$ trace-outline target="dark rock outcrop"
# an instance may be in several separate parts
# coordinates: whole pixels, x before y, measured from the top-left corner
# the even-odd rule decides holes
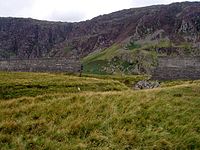
[[[0,18],[0,49],[1,53],[0,56],[3,57],[8,57],[29,58],[35,58],[39,57],[46,56],[54,46],[55,45],[62,42],[66,40],[67,36],[67,34],[71,31],[72,25],[68,23],[60,23],[52,22],[40,21],[31,19],[11,18]]]
[[[176,43],[185,42],[191,42],[199,46],[200,40],[200,2],[185,2],[183,3],[174,3],[170,5],[161,5],[139,8],[124,10],[101,16],[94,18],[91,20],[75,23],[52,22],[44,21],[40,21],[32,19],[12,18],[0,18],[0,58],[30,58],[63,56],[68,57],[75,56],[79,58],[85,56],[94,51],[108,47],[115,43],[121,43],[127,39],[138,40],[152,40],[166,38]]]

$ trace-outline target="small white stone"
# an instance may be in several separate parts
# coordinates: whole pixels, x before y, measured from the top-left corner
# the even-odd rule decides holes
[[[78,91],[81,91],[80,87],[78,87]]]

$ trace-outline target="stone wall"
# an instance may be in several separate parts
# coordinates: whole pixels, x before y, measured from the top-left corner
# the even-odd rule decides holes
[[[81,66],[80,62],[76,60],[72,60],[64,58],[41,58],[39,59],[28,59],[24,60],[16,59],[4,60],[0,60],[0,70],[3,71],[12,71],[29,72],[79,72],[81,67]]]
[[[158,66],[155,68],[154,69],[152,75],[152,79],[157,80],[167,80],[186,79],[200,79],[200,58],[199,56],[189,57],[172,57],[166,56],[168,57],[159,57],[158,60]]]

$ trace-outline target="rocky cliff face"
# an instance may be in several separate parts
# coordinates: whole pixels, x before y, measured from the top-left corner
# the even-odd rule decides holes
[[[68,33],[70,33],[72,26],[71,24],[65,23],[48,22],[35,20],[31,19],[11,18],[0,18],[0,49],[1,53],[0,56],[3,57],[10,57],[29,58],[33,58],[45,56],[49,53],[53,46],[66,40]]]
[[[13,18],[0,18],[0,58],[34,58],[52,56],[50,57],[64,56],[69,57],[73,56],[80,57],[84,57],[90,53],[110,46],[116,43],[122,43],[128,40],[137,41],[151,41],[159,39],[167,39],[175,43],[186,42],[190,42],[200,48],[200,2],[185,2],[183,3],[176,3],[169,5],[162,5],[139,8],[124,10],[106,15],[99,16],[90,20],[77,23],[50,22],[46,21],[40,21],[31,19]]]

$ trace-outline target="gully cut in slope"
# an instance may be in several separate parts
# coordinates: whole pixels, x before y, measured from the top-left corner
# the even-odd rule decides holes
[[[200,84],[199,80],[194,82],[182,82],[182,85],[152,90],[134,91],[127,90],[123,91],[95,92],[89,92],[66,93],[55,91],[34,97],[22,96],[18,98],[7,100],[0,100],[0,145],[1,149],[87,149],[175,149],[200,149],[200,143]],[[48,75],[57,81],[63,80],[63,76],[57,75]],[[32,83],[32,79],[27,77],[23,81],[24,85]],[[9,74],[17,77],[16,84],[21,80],[22,74]],[[46,86],[56,84],[44,81]],[[27,74],[34,79],[35,74]],[[48,76],[45,73],[38,76]],[[71,83],[78,83],[72,79]],[[83,78],[85,83],[89,82]],[[84,82],[79,78],[81,83]],[[105,80],[97,80],[100,82]]]

